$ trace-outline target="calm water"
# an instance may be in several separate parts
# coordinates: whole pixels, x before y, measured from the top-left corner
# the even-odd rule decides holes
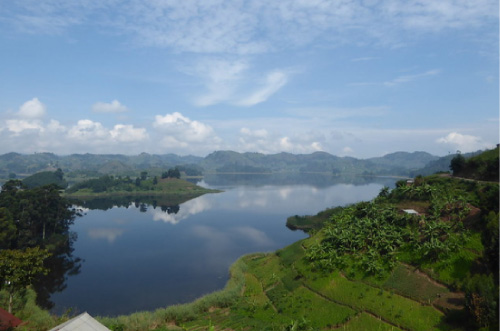
[[[327,177],[311,177],[309,185],[304,177],[295,180],[283,177],[267,178],[263,176],[249,177],[244,178],[208,177],[200,184],[208,187],[224,189],[224,193],[208,194],[186,202],[175,208],[163,208],[146,205],[113,208],[106,210],[86,210],[86,214],[75,221],[72,230],[78,234],[74,255],[84,260],[80,274],[68,277],[66,290],[53,294],[51,299],[55,304],[54,312],[60,313],[72,307],[78,312],[86,311],[94,315],[110,315],[125,314],[142,310],[151,310],[173,304],[188,302],[204,294],[223,288],[228,278],[228,267],[239,257],[250,252],[273,251],[305,237],[304,233],[287,229],[285,225],[287,216],[314,214],[326,208],[372,199],[383,186],[393,186],[395,180],[387,179],[374,182],[364,179],[342,183],[342,179]]]

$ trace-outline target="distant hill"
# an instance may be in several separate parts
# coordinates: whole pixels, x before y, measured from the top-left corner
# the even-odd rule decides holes
[[[60,168],[54,172],[50,171],[45,171],[36,173],[30,176],[25,178],[22,182],[29,188],[33,188],[47,185],[54,184],[58,186],[59,188],[63,189],[67,187],[67,182],[63,179],[64,175]]]
[[[408,175],[412,170],[416,170],[424,166],[431,161],[438,159],[438,157],[425,152],[416,152],[412,153],[400,152],[385,155],[385,156],[363,160],[350,157],[339,157],[323,152],[317,152],[310,154],[292,154],[288,153],[270,154],[269,155],[258,153],[240,153],[232,151],[217,151],[208,155],[200,164],[207,172],[215,173],[232,172],[314,172],[322,172],[340,174],[390,175]]]
[[[382,157],[377,157],[368,159],[368,161],[374,164],[379,166],[390,167],[394,167],[396,166],[407,169],[416,169],[421,168],[425,166],[430,162],[439,159],[439,157],[430,154],[426,152],[417,151],[419,152],[408,153],[406,152],[397,152],[386,155]]]
[[[433,160],[429,162],[423,167],[419,169],[410,172],[410,177],[414,177],[418,175],[426,176],[434,174],[440,172],[450,172],[450,163],[453,158],[456,154],[450,154]],[[465,159],[467,159],[482,153],[482,151],[477,151],[475,152],[462,154]]]
[[[65,156],[60,156],[50,153],[38,153],[26,155],[15,153],[0,154],[0,178],[8,178],[12,173],[21,178],[43,171],[54,171],[59,168],[66,174],[73,172],[81,172],[99,174],[129,174],[144,170],[155,168],[167,169],[178,165],[199,164],[203,158],[194,156],[179,156],[174,154],[156,155],[144,153],[133,156],[114,154],[73,154]]]
[[[480,154],[467,159],[461,155],[456,155],[451,161],[450,167],[453,168],[453,175],[455,176],[488,181],[499,181],[499,145],[494,149],[485,151]],[[456,163],[457,160],[462,162]]]
[[[60,156],[50,153],[39,153],[27,155],[15,153],[8,153],[0,156],[0,178],[6,179],[13,174],[21,178],[43,171],[54,171],[59,168],[71,178],[93,178],[105,175],[135,176],[142,171],[147,171],[152,175],[160,175],[162,170],[178,166],[183,171],[190,175],[211,174],[246,173],[326,173],[342,175],[395,175],[413,177],[420,174],[427,175],[442,171],[449,171],[449,165],[453,155],[438,157],[422,151],[412,152],[397,152],[378,157],[363,159],[336,156],[325,152],[316,152],[309,154],[295,154],[287,153],[267,154],[246,152],[242,153],[231,151],[216,151],[204,157],[190,156],[181,156],[173,154],[162,155],[143,153],[132,156],[116,154],[75,154]],[[466,159],[478,153],[463,154]]]

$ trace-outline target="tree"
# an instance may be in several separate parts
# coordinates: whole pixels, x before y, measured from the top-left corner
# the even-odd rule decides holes
[[[494,324],[497,319],[497,305],[498,289],[493,281],[492,277],[482,274],[476,274],[466,283],[465,290],[465,305],[468,312],[475,320],[478,325],[482,327],[487,327]]]
[[[142,171],[140,175],[141,180],[146,180],[148,175],[147,171]]]
[[[177,168],[169,169],[168,173],[168,177],[171,178],[180,178],[180,172],[178,168],[176,167]]]
[[[21,189],[15,181],[9,181],[4,186],[0,195],[0,208],[3,207],[7,209],[15,222],[16,230],[15,236],[11,237],[13,248],[22,249],[27,247],[44,246],[50,239],[54,235],[66,234],[77,215],[76,211],[66,199],[60,196],[58,186],[52,185],[31,189]]]
[[[466,161],[464,157],[459,153],[457,153],[457,155],[451,160],[450,165],[450,170],[452,170],[453,175],[457,175],[464,170],[466,163]]]
[[[6,288],[9,294],[9,305],[8,309],[9,313],[12,313],[13,298],[16,293],[25,288],[32,283],[36,276],[40,274],[46,274],[49,270],[43,266],[43,261],[51,255],[47,250],[36,247],[34,248],[28,248],[25,250],[4,250],[0,251],[0,277],[1,285]]]
[[[153,185],[157,185],[158,183],[158,179],[156,175],[153,179]]]
[[[16,226],[11,214],[7,208],[0,207],[0,249],[6,249],[11,248],[11,245],[16,235]]]

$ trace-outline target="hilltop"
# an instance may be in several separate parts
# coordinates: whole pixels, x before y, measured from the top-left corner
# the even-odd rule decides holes
[[[418,173],[423,168],[422,174],[428,174],[424,168],[434,164],[432,174],[436,171],[449,171],[449,157],[441,158],[425,152],[397,152],[388,154],[384,156],[365,159],[359,159],[351,157],[340,157],[324,152],[317,152],[310,154],[299,154],[283,153],[273,154],[251,153],[240,153],[232,151],[216,151],[204,157],[190,156],[181,156],[173,154],[159,155],[143,153],[133,156],[113,154],[75,154],[60,156],[50,153],[39,153],[27,155],[16,153],[11,153],[0,155],[0,178],[6,179],[21,178],[43,171],[53,171],[60,169],[67,175],[66,180],[72,182],[87,178],[96,178],[103,175],[133,176],[142,171],[147,171],[151,174],[161,175],[162,169],[176,167],[190,176],[197,176],[205,174],[250,173],[325,173],[337,175],[390,175],[411,176]],[[439,161],[445,159],[444,163]]]

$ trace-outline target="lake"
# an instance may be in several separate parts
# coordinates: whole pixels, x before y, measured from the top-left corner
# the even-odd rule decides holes
[[[207,293],[222,289],[227,281],[229,266],[241,256],[252,252],[273,251],[306,237],[302,231],[290,231],[285,225],[288,216],[314,214],[326,208],[344,205],[374,198],[383,186],[393,187],[396,180],[388,178],[342,178],[322,175],[310,176],[289,176],[246,175],[242,176],[207,176],[199,185],[225,191],[221,193],[207,194],[175,206],[157,206],[145,203],[132,203],[127,207],[109,207],[105,210],[93,209],[84,209],[84,215],[76,219],[72,229],[79,236],[74,244],[74,255],[83,260],[79,274],[67,277],[65,290],[52,294],[51,300],[55,305],[52,312],[61,313],[72,307],[76,313],[86,311],[93,315],[111,315],[126,314],[143,310],[151,310],[173,304],[189,302]]]

